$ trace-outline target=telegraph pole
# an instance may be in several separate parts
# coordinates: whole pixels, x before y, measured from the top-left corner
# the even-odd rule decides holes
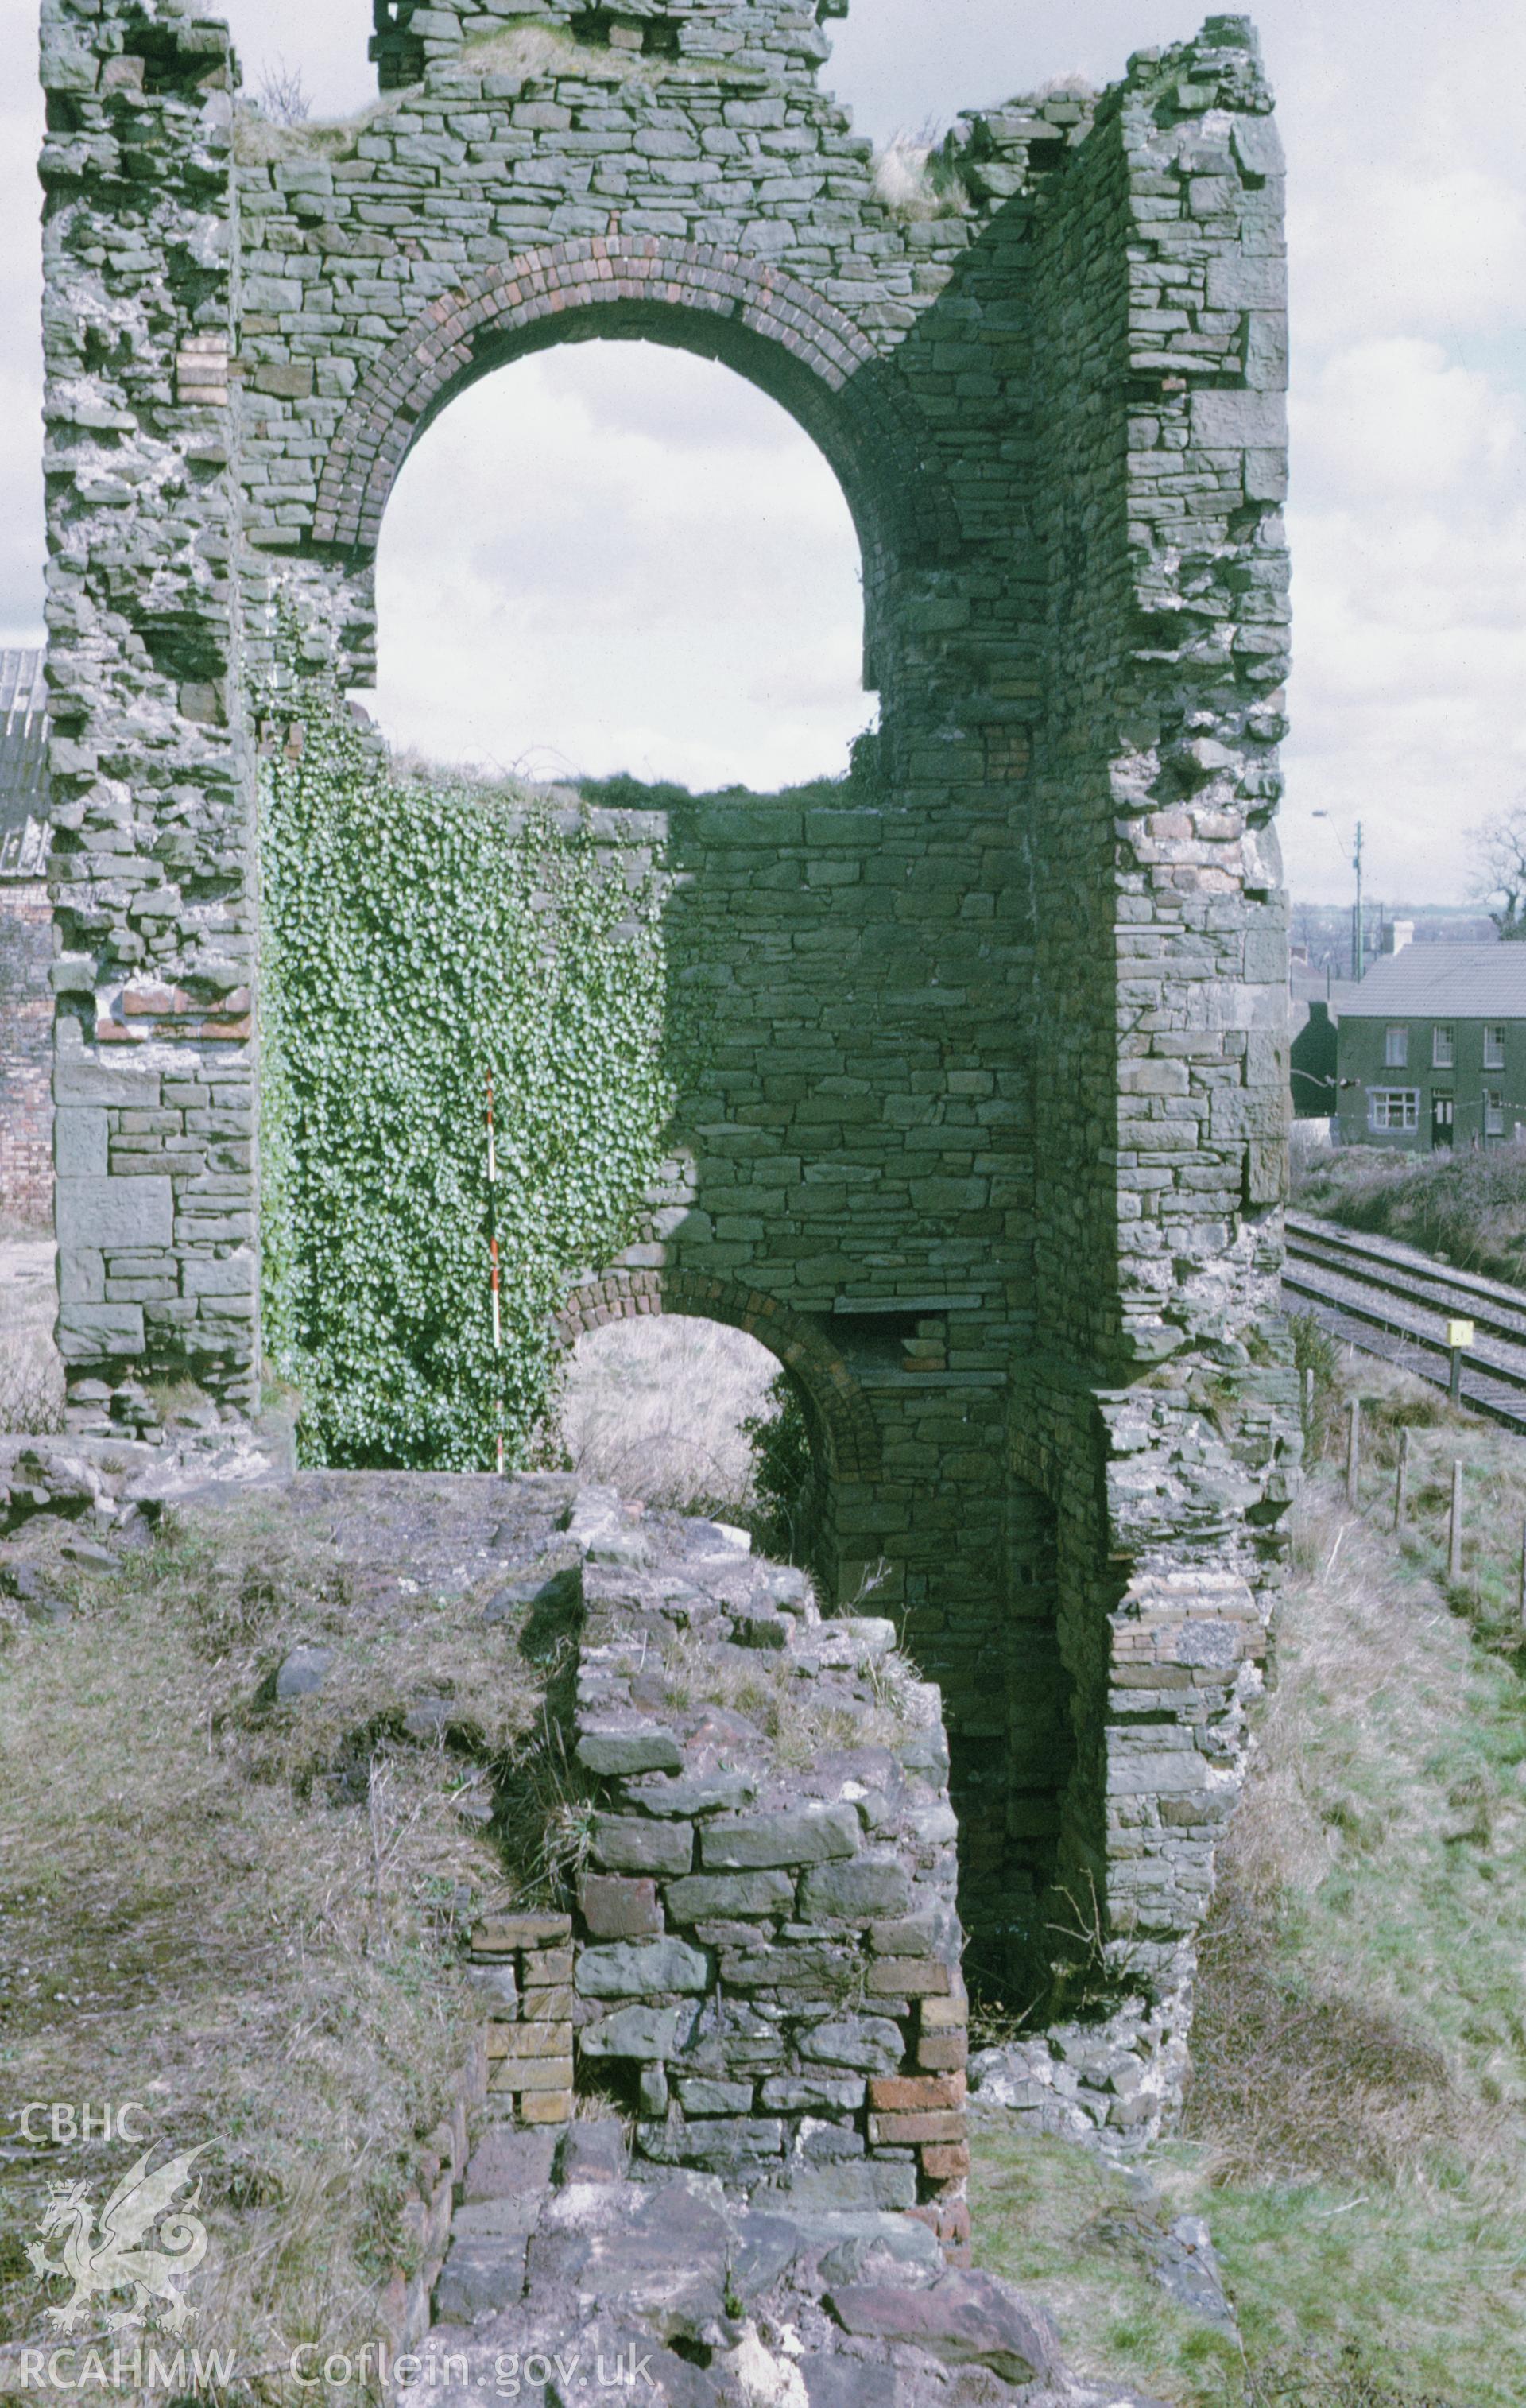
[[[1353,920],[1352,949],[1352,978],[1355,982],[1362,978],[1364,963],[1362,882],[1363,831],[1360,819],[1357,824],[1352,865],[1356,878],[1356,898]]]

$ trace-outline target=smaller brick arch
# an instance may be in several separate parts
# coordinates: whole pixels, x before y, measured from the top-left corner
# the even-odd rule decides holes
[[[581,1336],[615,1321],[645,1314],[676,1313],[720,1322],[748,1331],[800,1380],[820,1417],[834,1476],[851,1482],[871,1482],[880,1474],[879,1431],[861,1387],[843,1357],[813,1323],[764,1294],[716,1278],[684,1270],[613,1271],[573,1291],[555,1324],[562,1342],[570,1350]]]
[[[897,524],[901,548],[938,557],[958,545],[959,525],[920,416],[888,362],[845,314],[787,272],[744,254],[671,238],[612,235],[546,246],[494,265],[426,304],[367,371],[348,408],[321,468],[312,529],[314,543],[363,554],[376,550],[391,490],[412,446],[455,393],[509,358],[558,339],[626,332],[714,355],[749,378],[789,409],[824,453],[842,483],[869,559],[884,552],[884,528]]]

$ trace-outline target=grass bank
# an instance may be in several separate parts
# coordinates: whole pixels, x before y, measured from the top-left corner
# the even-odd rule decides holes
[[[1333,1463],[1319,1461],[1299,1513],[1256,1762],[1221,1858],[1218,1899],[1204,1943],[1186,2133],[1155,2155],[1149,2172],[1173,2204],[1209,2217],[1247,2355],[1169,2301],[1153,2281],[1121,2181],[1062,2144],[1016,2142],[1000,2124],[977,2127],[976,2235],[987,2263],[1050,2293],[1077,2362],[1188,2408],[1520,2408],[1526,2389],[1526,1706],[1512,1643],[1526,1449],[1381,1367],[1349,1355],[1326,1364],[1318,1436],[1334,1448],[1347,1393],[1365,1395],[1371,1471],[1362,1512],[1350,1512]],[[1478,1506],[1475,1549],[1455,1589],[1441,1582],[1441,1470],[1461,1454]],[[1403,1426],[1434,1464],[1417,1484],[1417,1527],[1400,1539],[1386,1526],[1390,1467]]]
[[[483,1900],[507,1895],[503,1861],[484,1832],[483,1767],[533,1724],[545,1675],[520,1654],[515,1628],[484,1625],[480,1566],[452,1564],[448,1526],[417,1551],[364,1499],[373,1542],[357,1544],[354,1513],[320,1480],[303,1508],[285,1496],[178,1519],[164,1540],[108,1576],[69,1568],[53,1540],[27,1552],[72,1614],[61,1627],[7,1618],[0,1640],[0,2064],[7,2100],[141,2101],[160,2156],[196,2147],[209,2250],[193,2284],[196,2347],[235,2357],[239,2373],[227,2403],[302,2398],[283,2373],[298,2343],[350,2353],[378,2334],[378,2298],[396,2264],[410,2264],[402,2205],[475,2026],[457,1936]],[[50,2183],[84,2180],[97,2208],[127,2163],[119,2147],[43,2143],[1,2157],[0,2334],[43,2341],[63,2286],[38,2283],[26,2256]],[[333,1652],[321,1690],[288,1703],[274,1698],[274,1670],[298,1641]],[[82,2348],[105,2331],[94,2310],[69,2339]]]
[[[1477,1151],[1445,1152],[1411,1157],[1379,1147],[1294,1149],[1291,1200],[1299,1207],[1348,1226],[1401,1240],[1461,1268],[1518,1284],[1526,1284],[1526,1142],[1508,1142]]]

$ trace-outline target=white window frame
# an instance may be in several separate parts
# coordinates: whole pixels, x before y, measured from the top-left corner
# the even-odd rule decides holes
[[[1386,1028],[1385,1046],[1385,1068],[1408,1068],[1408,1024],[1389,1024]]]
[[[1453,1025],[1433,1025],[1432,1065],[1434,1069],[1455,1069],[1455,1029]]]
[[[1483,1033],[1483,1067],[1487,1069],[1504,1069],[1505,1062],[1505,1025],[1486,1023]]]
[[[1505,1099],[1502,1092],[1485,1090],[1483,1100],[1483,1124],[1485,1137],[1503,1137],[1505,1133]]]
[[[1419,1123],[1419,1090],[1416,1088],[1375,1088],[1368,1089],[1368,1128],[1374,1132],[1413,1132],[1418,1130]]]

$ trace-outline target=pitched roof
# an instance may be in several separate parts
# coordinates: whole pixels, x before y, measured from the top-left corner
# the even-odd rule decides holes
[[[1467,1019],[1526,1020],[1526,943],[1453,944],[1441,942],[1408,946],[1395,955],[1380,958],[1341,1005],[1341,1019],[1413,1017]]]

